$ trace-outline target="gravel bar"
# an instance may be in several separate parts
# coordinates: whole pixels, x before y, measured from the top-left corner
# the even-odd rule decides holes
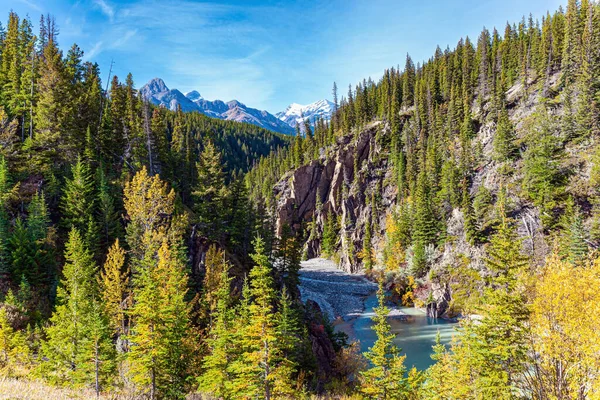
[[[360,315],[364,310],[364,299],[377,290],[377,285],[369,280],[362,274],[351,274],[338,269],[332,261],[320,258],[303,261],[300,271],[300,293],[303,301],[312,300],[316,302],[332,321],[340,317],[347,321]]]

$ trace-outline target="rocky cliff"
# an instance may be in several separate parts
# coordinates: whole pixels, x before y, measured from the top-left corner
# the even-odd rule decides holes
[[[340,137],[334,148],[322,153],[320,158],[285,175],[274,189],[277,198],[276,225],[279,233],[284,224],[289,224],[296,232],[314,222],[312,232],[305,244],[305,253],[308,258],[317,257],[321,252],[322,235],[326,218],[334,217],[341,222],[337,246],[341,249],[340,254],[340,268],[348,272],[358,272],[361,265],[353,249],[361,250],[366,222],[372,217],[379,222],[374,225],[384,227],[385,212],[373,212],[368,196],[371,191],[378,191],[381,195],[381,211],[391,208],[395,201],[396,193],[395,187],[389,183],[391,171],[387,158],[382,156],[382,150],[375,145],[375,136],[378,132],[382,135],[389,135],[389,127],[381,122],[374,122],[362,130],[356,138],[349,136]],[[376,245],[383,235],[376,235],[375,241]],[[357,165],[357,176],[355,177],[355,165]]]
[[[321,255],[326,220],[334,216],[339,223],[335,258],[340,268],[348,272],[357,272],[363,268],[359,253],[362,248],[367,222],[372,221],[373,243],[377,260],[381,264],[381,254],[386,238],[386,216],[394,210],[397,200],[397,188],[389,152],[376,143],[389,143],[391,132],[387,121],[374,121],[361,129],[337,138],[336,144],[321,150],[318,158],[284,175],[275,187],[277,230],[288,224],[297,232],[305,232],[305,255],[309,258]],[[523,251],[536,262],[541,262],[550,250],[549,235],[544,230],[540,212],[523,193],[523,143],[530,128],[526,122],[540,103],[547,101],[536,82],[528,82],[527,88],[520,82],[506,91],[507,112],[516,132],[520,155],[508,164],[495,161],[493,154],[493,145],[498,123],[490,116],[489,105],[476,100],[472,105],[472,117],[476,128],[471,150],[477,158],[469,189],[470,198],[475,198],[482,187],[488,192],[493,204],[503,183],[507,189],[511,207],[510,216],[516,223],[517,232],[523,241]],[[470,245],[465,236],[464,212],[459,208],[450,209],[443,214],[447,216],[444,222],[446,239],[442,245],[427,247],[427,256],[430,273],[419,280],[420,292],[415,294],[423,301],[431,315],[439,316],[445,314],[451,301],[451,286],[448,272],[467,261],[469,267],[485,274],[484,260],[486,253],[485,240],[475,245]],[[559,168],[568,169],[570,178],[567,190],[585,204],[589,189],[580,189],[589,173],[589,161],[581,154],[592,151],[590,141],[566,143],[567,158],[561,162]],[[561,102],[556,102],[548,108],[551,115],[560,116],[564,112]],[[402,110],[408,120],[415,110]],[[556,85],[558,78],[555,74],[547,85]],[[512,173],[503,175],[501,168],[510,168]],[[375,207],[371,199],[371,193],[376,195]]]

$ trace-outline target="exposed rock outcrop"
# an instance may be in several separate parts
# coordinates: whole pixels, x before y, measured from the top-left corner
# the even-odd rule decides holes
[[[385,211],[395,202],[396,190],[392,185],[385,184],[391,174],[386,157],[380,157],[381,151],[376,144],[375,136],[378,134],[382,136],[389,135],[389,127],[381,122],[375,122],[365,127],[354,141],[350,136],[340,137],[334,151],[287,174],[275,187],[275,194],[278,199],[276,220],[278,233],[286,223],[296,232],[314,221],[313,233],[308,239],[305,245],[305,253],[308,258],[318,257],[321,252],[321,236],[327,218],[336,218],[340,223],[340,267],[347,272],[359,272],[361,264],[356,255],[361,248],[366,224],[372,217],[378,230],[384,226]],[[371,192],[376,192],[380,202],[380,212],[373,213],[369,197]],[[382,236],[380,231],[373,241],[377,245],[378,239]]]
[[[328,218],[336,218],[339,225],[336,260],[340,269],[352,273],[359,272],[363,267],[360,257],[367,224],[372,221],[372,246],[377,254],[381,254],[385,244],[386,216],[394,210],[397,198],[396,178],[389,152],[392,133],[388,122],[376,121],[337,139],[337,143],[321,150],[319,158],[286,174],[275,186],[277,227],[280,232],[284,224],[289,224],[293,231],[305,233],[305,254],[307,258],[319,257],[322,252],[322,238]],[[473,203],[480,192],[487,192],[489,208],[480,219],[482,237],[489,237],[493,230],[493,206],[501,187],[507,188],[510,217],[516,222],[517,233],[523,241],[523,250],[536,263],[542,263],[550,249],[545,236],[540,212],[523,191],[523,157],[518,157],[506,163],[500,163],[494,155],[494,140],[497,128],[496,115],[489,101],[482,103],[476,99],[471,106],[475,134],[472,140],[473,164],[469,192]],[[439,206],[445,208],[438,215],[444,215],[444,246],[427,245],[425,250],[428,266],[436,279],[427,274],[419,277],[420,292],[417,300],[425,303],[429,315],[439,317],[447,313],[451,302],[452,287],[449,283],[454,268],[465,265],[483,275],[489,273],[485,267],[486,243],[471,244],[466,239],[464,213],[446,202]],[[528,132],[528,120],[544,100],[541,87],[534,81],[528,81],[526,87],[519,81],[505,93],[510,117],[519,143],[525,143]],[[586,197],[586,185],[577,183],[578,176],[587,177],[589,168],[575,150],[581,151],[584,145],[573,144],[573,148],[564,149],[571,157],[562,168],[577,171],[570,180],[574,182],[567,189],[576,196],[579,189],[581,199]],[[417,109],[402,109],[400,116],[404,123],[410,120],[408,127],[415,135],[419,128],[412,125]],[[547,108],[550,114],[559,115],[564,112],[559,102]],[[450,142],[450,152],[459,152],[460,144]],[[412,251],[410,247],[405,249],[407,264],[411,263]],[[558,73],[549,78],[548,85],[556,85]],[[370,201],[373,193],[376,201]]]

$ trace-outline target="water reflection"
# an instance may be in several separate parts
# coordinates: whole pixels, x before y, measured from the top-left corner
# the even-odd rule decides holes
[[[402,354],[406,355],[405,365],[410,368],[414,366],[421,370],[425,369],[434,363],[430,358],[437,333],[439,330],[443,344],[450,343],[456,324],[442,319],[429,318],[422,312],[413,308],[400,308],[407,316],[404,320],[390,319],[391,331],[396,334],[395,343],[402,348]],[[367,351],[369,347],[372,347],[376,339],[376,335],[371,328],[373,323],[371,319],[374,315],[373,308],[377,306],[377,299],[375,293],[365,299],[365,312],[356,318],[353,322],[353,329],[356,339],[360,340],[362,352]]]

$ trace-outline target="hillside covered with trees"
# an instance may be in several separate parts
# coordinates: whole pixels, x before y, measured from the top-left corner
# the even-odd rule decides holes
[[[131,74],[122,83],[116,76],[103,88],[98,65],[82,61],[83,52],[75,45],[63,55],[53,17],[42,16],[36,36],[31,21],[12,12],[0,32],[0,387],[16,382],[53,386],[108,397],[164,399],[186,398],[259,399],[333,398],[398,399],[600,399],[600,260],[596,251],[600,235],[600,4],[589,0],[570,0],[567,7],[536,20],[532,16],[499,31],[483,29],[476,42],[462,38],[454,49],[437,49],[429,60],[416,64],[407,56],[404,68],[390,68],[379,81],[364,80],[341,96],[333,84],[335,111],[331,121],[317,121],[290,138],[250,125],[208,118],[198,113],[173,112],[147,104],[138,95]],[[300,260],[318,256],[330,257],[351,273],[362,270],[379,283],[374,321],[377,342],[364,355],[335,328],[315,303],[300,297]],[[433,347],[433,366],[423,371],[407,368],[386,319],[393,302],[424,308],[430,315],[461,319],[450,347],[439,342]]]

